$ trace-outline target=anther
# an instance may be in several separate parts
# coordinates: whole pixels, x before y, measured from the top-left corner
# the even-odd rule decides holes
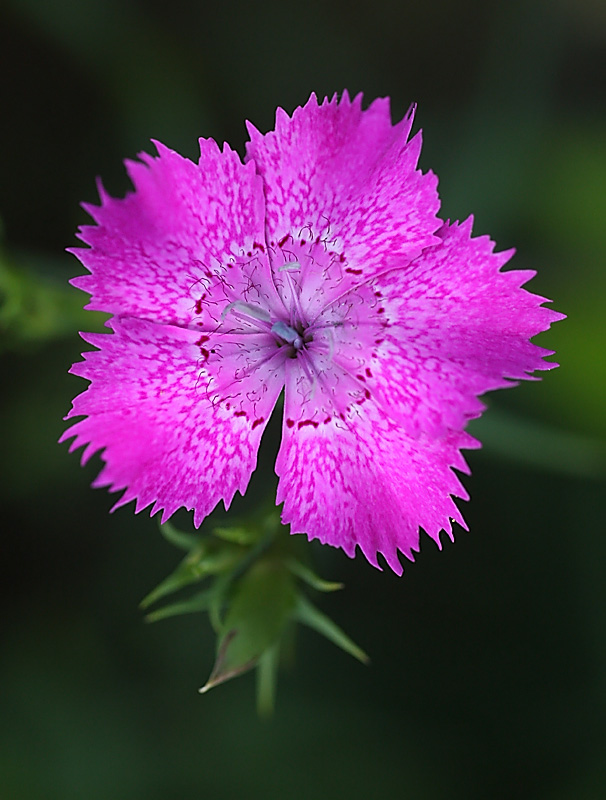
[[[286,342],[293,345],[297,350],[303,348],[303,340],[299,332],[282,321],[277,321],[272,326],[271,331],[274,333]]]

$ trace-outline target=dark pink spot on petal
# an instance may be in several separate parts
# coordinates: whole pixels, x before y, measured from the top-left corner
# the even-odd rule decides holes
[[[306,426],[312,426],[317,429],[319,423],[313,420],[304,420],[300,422],[299,422],[297,427],[300,429]]]
[[[252,430],[253,430],[264,422],[264,418],[262,416],[261,418],[254,420],[253,424],[252,425]]]

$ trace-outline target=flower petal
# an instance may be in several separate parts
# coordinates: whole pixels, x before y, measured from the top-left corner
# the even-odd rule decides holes
[[[309,295],[320,293],[327,301],[346,289],[386,269],[405,264],[437,241],[434,233],[442,223],[435,217],[438,209],[437,180],[433,174],[422,175],[416,168],[421,143],[419,135],[407,142],[412,123],[412,112],[396,126],[391,125],[388,99],[375,100],[366,111],[361,109],[361,94],[351,102],[346,92],[339,102],[336,97],[319,105],[314,94],[304,107],[297,108],[291,118],[280,108],[276,115],[276,130],[263,135],[249,125],[251,140],[247,146],[247,160],[253,160],[265,183],[267,240],[273,254],[275,272],[286,261],[301,260],[305,287]],[[305,242],[316,243],[316,252],[306,252]],[[290,251],[286,258],[282,252],[286,246]],[[327,256],[319,256],[323,248]]]
[[[449,429],[460,429],[472,418],[479,416],[484,408],[478,397],[488,391],[513,386],[515,381],[529,379],[535,370],[548,370],[558,365],[543,359],[552,353],[528,341],[531,337],[545,330],[563,315],[540,305],[546,300],[520,287],[535,274],[527,271],[500,271],[513,252],[493,253],[494,245],[487,236],[471,239],[471,219],[461,225],[445,226],[441,233],[444,243],[426,251],[408,267],[382,274],[369,284],[371,295],[379,296],[374,307],[383,321],[383,334],[368,345],[368,376],[365,383],[376,401],[413,437],[423,433],[438,435]],[[335,347],[335,359],[345,367],[347,357],[351,363],[352,347]],[[349,339],[368,337],[368,327],[350,335]]]
[[[78,237],[91,247],[71,250],[92,274],[73,279],[72,284],[93,295],[87,308],[118,314],[125,314],[172,324],[213,326],[227,303],[237,300],[270,305],[278,300],[271,281],[264,239],[264,206],[262,182],[251,165],[242,165],[239,156],[227,147],[221,152],[213,140],[200,140],[200,159],[198,165],[157,143],[158,158],[141,153],[141,162],[127,162],[127,168],[136,190],[122,199],[111,198],[100,185],[101,206],[84,205],[98,225],[82,226]]]
[[[357,384],[335,366],[330,373],[317,372],[321,377],[315,383],[304,376],[294,360],[287,365],[283,439],[275,470],[280,477],[277,502],[284,502],[282,518],[296,532],[305,532],[310,538],[342,548],[352,558],[358,545],[371,564],[378,566],[377,553],[381,553],[394,572],[401,574],[402,568],[397,556],[398,549],[410,560],[419,548],[419,526],[439,544],[439,532],[444,529],[452,537],[452,520],[465,524],[450,495],[467,499],[467,495],[451,468],[469,471],[459,449],[478,447],[474,439],[463,432],[448,432],[442,437],[410,437],[373,403],[356,401]]]
[[[164,508],[163,520],[183,506],[194,511],[197,526],[221,499],[228,508],[237,489],[243,494],[255,467],[260,438],[283,385],[282,359],[278,364],[270,357],[276,346],[266,347],[262,335],[257,336],[257,346],[249,346],[244,360],[239,349],[222,340],[197,343],[199,332],[132,319],[113,319],[114,334],[87,334],[85,340],[100,350],[84,353],[85,360],[74,365],[71,371],[92,382],[75,400],[68,417],[88,415],[64,432],[61,441],[74,437],[70,450],[86,445],[82,458],[83,464],[99,449],[105,465],[94,485],[110,487],[111,491],[127,490],[115,507],[136,499],[136,513],[153,503],[152,514]]]

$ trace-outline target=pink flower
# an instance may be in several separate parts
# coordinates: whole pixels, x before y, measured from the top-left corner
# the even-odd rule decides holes
[[[417,170],[421,134],[408,141],[413,113],[391,125],[388,99],[375,100],[366,111],[346,94],[319,105],[314,95],[290,117],[278,108],[275,131],[262,135],[252,125],[244,165],[234,151],[202,138],[198,165],[157,143],[158,156],[126,163],[136,191],[114,200],[100,187],[101,206],[86,206],[97,225],[84,226],[78,236],[90,247],[73,251],[90,273],[72,283],[92,295],[88,308],[111,313],[112,334],[85,334],[84,340],[97,348],[71,369],[90,382],[67,416],[83,416],[61,438],[75,437],[70,450],[84,445],[83,464],[98,450],[105,464],[94,485],[125,492],[115,507],[136,500],[136,513],[149,506],[165,520],[181,507],[192,509],[197,527],[221,499],[228,507],[236,491],[244,493],[255,466],[260,439],[282,390],[284,401],[282,442],[276,463],[283,522],[353,556],[357,544],[373,566],[381,552],[394,572],[402,573],[397,550],[412,559],[422,527],[438,544],[441,529],[452,537],[452,520],[465,524],[451,496],[468,497],[452,469],[469,472],[460,450],[480,446],[464,429],[485,408],[477,396],[557,365],[542,360],[551,353],[528,341],[563,315],[540,306],[545,300],[520,288],[535,273],[500,270],[512,253],[495,253],[488,237],[471,238],[471,220],[450,225],[438,219],[437,176]]]

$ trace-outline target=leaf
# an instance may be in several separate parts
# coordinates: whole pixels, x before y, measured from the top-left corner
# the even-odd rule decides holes
[[[234,567],[242,557],[242,548],[233,545],[208,539],[198,543],[197,547],[184,558],[172,574],[164,580],[141,601],[140,607],[144,609],[167,595],[175,592],[193,583],[199,582],[209,575],[226,572]]]
[[[296,559],[292,558],[287,561],[287,564],[292,573],[302,580],[314,589],[324,592],[329,592],[339,590],[344,587],[344,583],[326,581],[320,577],[308,567]]]
[[[275,538],[282,526],[279,513],[273,504],[260,509],[255,513],[249,516],[243,521],[238,520],[235,524],[228,527],[220,526],[213,528],[212,533],[216,537],[242,545],[256,544],[264,541],[269,542]]]
[[[174,616],[179,615],[207,611],[210,607],[216,593],[214,585],[213,587],[197,593],[187,600],[171,604],[148,614],[145,618],[146,622],[154,622]]]
[[[208,681],[199,691],[205,692],[217,685],[244,673],[257,664],[261,656],[278,641],[287,623],[291,619],[296,600],[294,581],[290,571],[282,560],[269,556],[256,561],[250,568],[235,584],[230,606],[223,624],[223,630],[219,640],[216,661]]]
[[[260,539],[264,532],[249,527],[239,526],[231,527],[217,527],[212,530],[213,535],[227,541],[242,545],[252,544]]]
[[[189,551],[201,544],[201,538],[199,535],[191,534],[180,531],[169,522],[159,525],[160,532],[169,543],[182,550]]]
[[[310,627],[328,639],[343,650],[365,664],[370,662],[369,657],[328,617],[321,612],[306,598],[302,595],[298,595],[294,618],[298,621]]]

